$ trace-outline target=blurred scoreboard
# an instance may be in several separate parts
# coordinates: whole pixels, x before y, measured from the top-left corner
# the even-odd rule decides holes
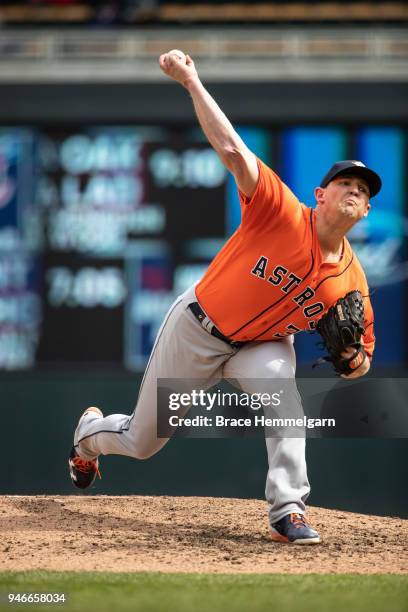
[[[38,364],[77,362],[119,362],[136,369],[143,366],[162,318],[175,296],[198,279],[221,244],[225,231],[225,205],[226,171],[215,153],[197,132],[164,130],[160,128],[105,128],[65,130],[39,130],[3,129],[0,136],[0,369],[23,369]]]
[[[235,183],[198,128],[146,126],[104,127],[77,126],[64,129],[0,128],[0,370],[29,369],[38,366],[95,363],[120,364],[131,370],[143,369],[162,319],[175,297],[200,278],[213,257],[240,223],[240,208]],[[395,363],[407,360],[406,291],[407,268],[406,171],[407,131],[399,126],[296,126],[282,127],[237,126],[238,131],[249,147],[278,173],[305,204],[313,205],[313,190],[332,163],[340,159],[360,159],[377,169],[383,178],[383,189],[373,202],[369,217],[354,228],[348,237],[368,276],[376,318],[376,360]],[[316,339],[302,333],[296,339],[298,363],[309,363],[316,358]],[[388,312],[394,312],[391,326]]]

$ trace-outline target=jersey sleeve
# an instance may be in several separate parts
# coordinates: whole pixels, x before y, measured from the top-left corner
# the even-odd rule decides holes
[[[251,227],[259,230],[266,229],[270,230],[271,226],[275,224],[289,222],[293,224],[301,221],[302,214],[300,202],[286,184],[280,179],[278,175],[274,172],[257,157],[259,173],[258,182],[254,193],[250,199],[239,191],[239,196],[242,215],[242,226]]]
[[[372,359],[376,340],[374,332],[374,312],[369,295],[370,291],[364,270],[355,253],[354,255],[355,269],[354,273],[355,275],[352,282],[352,288],[358,288],[363,296],[364,310],[364,323],[365,333],[361,338],[361,342],[371,362]]]
[[[370,299],[368,296],[364,298],[364,324],[366,332],[364,336],[362,336],[362,343],[365,350],[371,362],[375,346],[374,323],[374,314]]]

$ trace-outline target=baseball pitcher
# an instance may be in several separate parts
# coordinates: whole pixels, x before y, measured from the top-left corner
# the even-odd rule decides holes
[[[370,201],[381,189],[380,177],[360,161],[351,160],[339,161],[330,168],[314,191],[315,209],[303,205],[277,175],[249,150],[200,80],[192,58],[176,51],[161,55],[159,65],[164,74],[184,87],[190,94],[198,120],[208,140],[236,181],[242,212],[241,224],[212,262],[201,280],[177,298],[167,314],[159,331],[143,377],[135,410],[131,415],[115,414],[104,417],[99,408],[89,407],[79,420],[69,461],[71,479],[78,488],[89,488],[99,471],[98,455],[119,454],[143,460],[156,453],[168,441],[157,437],[157,378],[213,380],[222,377],[236,379],[247,393],[257,392],[255,379],[294,379],[296,367],[294,333],[319,328],[336,372],[342,377],[355,378],[368,373],[374,349],[373,313],[365,274],[346,237],[350,229],[369,214]],[[266,441],[269,468],[265,481],[272,540],[279,542],[314,544],[320,542],[320,536],[305,519],[305,503],[310,491],[306,466],[304,437],[269,437]]]

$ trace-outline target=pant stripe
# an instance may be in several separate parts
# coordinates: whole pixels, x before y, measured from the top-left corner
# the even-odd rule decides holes
[[[157,336],[148,361],[142,380],[139,390],[138,397],[139,400],[140,395],[150,364],[158,343],[170,316],[173,312],[176,307],[182,300],[183,296],[180,296],[175,302],[171,308],[168,312],[166,317]],[[79,445],[82,441],[100,433],[112,433],[121,434],[129,429],[132,418],[134,417],[137,406],[137,401],[135,408],[128,420],[127,425],[123,426],[118,430],[101,430],[85,436],[78,440],[77,445]]]

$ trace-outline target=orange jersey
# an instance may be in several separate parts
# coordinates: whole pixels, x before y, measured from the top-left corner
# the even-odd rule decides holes
[[[255,192],[250,200],[241,194],[242,223],[214,259],[203,277],[196,287],[196,293],[199,303],[219,330],[229,338],[238,341],[260,341],[273,340],[305,330],[313,330],[319,318],[341,297],[352,290],[358,289],[364,297],[366,334],[363,338],[364,347],[370,359],[374,350],[373,311],[369,297],[368,285],[364,272],[347,239],[343,239],[342,255],[338,263],[324,263],[316,230],[316,215],[314,210],[301,203],[291,191],[270,168],[258,159],[259,177]]]

